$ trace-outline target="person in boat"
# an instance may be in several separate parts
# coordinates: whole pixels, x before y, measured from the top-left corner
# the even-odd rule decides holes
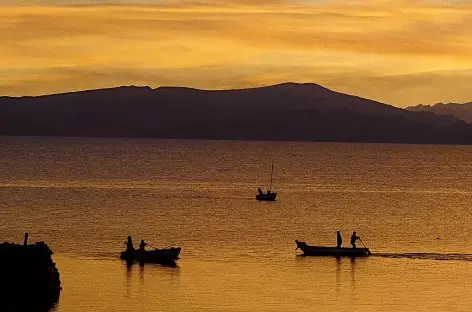
[[[146,244],[145,242],[142,238],[141,241],[139,245],[139,249],[138,250],[142,252],[146,251],[145,250],[145,246],[147,246],[147,242]]]
[[[268,188],[267,193],[267,194],[271,194],[271,192]]]
[[[356,248],[356,241],[361,239],[360,238],[360,237],[356,235],[356,234],[355,230],[351,236],[350,242],[352,246],[352,248]]]
[[[134,248],[131,236],[128,236],[126,241],[125,244],[127,246],[126,248],[126,252],[134,252],[135,250],[135,248]]]
[[[261,188],[258,188],[258,193],[259,195],[263,195],[263,190],[262,192]]]
[[[342,237],[340,231],[337,231],[337,248],[341,248],[342,242]]]

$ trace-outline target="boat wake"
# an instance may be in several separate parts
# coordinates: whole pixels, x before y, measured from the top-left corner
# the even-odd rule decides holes
[[[411,259],[424,260],[455,261],[472,261],[472,254],[452,253],[376,253],[372,256],[379,257],[390,258]]]

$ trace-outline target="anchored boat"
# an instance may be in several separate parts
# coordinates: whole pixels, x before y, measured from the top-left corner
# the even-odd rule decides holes
[[[256,200],[263,201],[275,201],[276,199],[277,193],[272,191],[271,186],[272,188],[273,172],[273,164],[272,162],[270,181],[270,185],[268,191],[267,189],[267,193],[265,193],[260,189],[262,188],[258,188],[258,194],[256,194]]]
[[[343,256],[350,257],[359,257],[372,255],[371,254],[370,250],[367,248],[339,248],[335,247],[315,246],[311,246],[304,242],[296,240],[297,247],[296,249],[302,250],[304,256],[326,256],[345,257]]]

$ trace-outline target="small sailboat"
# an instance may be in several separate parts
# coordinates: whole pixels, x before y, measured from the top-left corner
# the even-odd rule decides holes
[[[260,187],[259,189],[258,187],[258,194],[256,194],[256,200],[263,201],[272,201],[276,200],[277,193],[272,191],[273,172],[273,169],[274,167],[272,162],[270,181],[270,185],[269,188],[265,194]]]

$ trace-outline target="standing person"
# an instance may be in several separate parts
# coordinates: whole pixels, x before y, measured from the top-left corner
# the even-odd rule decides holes
[[[350,242],[353,248],[356,248],[356,240],[360,240],[360,237],[356,235],[356,234],[355,230],[351,236]]]
[[[337,231],[337,248],[341,248],[342,242],[342,237],[340,231]]]

